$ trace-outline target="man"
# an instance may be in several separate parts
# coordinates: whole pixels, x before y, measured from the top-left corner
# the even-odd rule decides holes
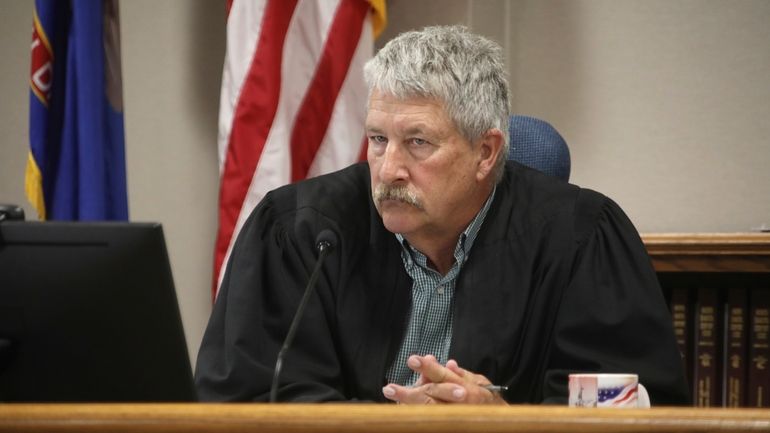
[[[369,139],[368,163],[278,189],[267,195],[246,222],[234,249],[198,358],[196,378],[201,400],[266,400],[276,358],[316,259],[314,240],[320,231],[330,229],[339,240],[328,259],[284,363],[278,394],[279,401],[389,400],[401,403],[566,403],[569,372],[637,372],[656,405],[687,402],[686,384],[668,313],[654,272],[636,231],[618,206],[603,195],[558,181],[505,159],[507,152],[508,93],[499,45],[459,27],[434,27],[403,34],[386,45],[364,68],[370,91],[366,128]],[[491,383],[508,387],[500,393],[486,389]]]

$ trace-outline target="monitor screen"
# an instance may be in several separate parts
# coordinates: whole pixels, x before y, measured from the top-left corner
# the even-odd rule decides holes
[[[0,222],[0,401],[57,402],[92,401],[192,401],[195,396],[191,369],[161,225],[149,223],[95,223],[19,222]]]

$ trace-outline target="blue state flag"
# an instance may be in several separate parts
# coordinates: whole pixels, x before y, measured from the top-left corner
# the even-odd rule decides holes
[[[128,220],[126,181],[118,5],[116,0],[36,0],[34,5],[30,84],[30,149],[26,172],[26,194],[42,220]]]

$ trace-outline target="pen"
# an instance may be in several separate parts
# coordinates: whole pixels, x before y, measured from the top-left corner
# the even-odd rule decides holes
[[[488,385],[483,385],[482,387],[487,390],[494,393],[501,393],[499,392],[507,391],[508,387],[506,386],[496,385],[490,384]]]

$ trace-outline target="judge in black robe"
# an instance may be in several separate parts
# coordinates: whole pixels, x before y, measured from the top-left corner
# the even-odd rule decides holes
[[[666,305],[653,268],[635,228],[614,201],[594,191],[567,184],[509,161],[485,220],[457,282],[453,304],[454,323],[449,356],[463,367],[509,389],[502,394],[509,403],[566,403],[568,374],[574,372],[611,372],[636,373],[649,391],[653,405],[683,404],[689,401],[683,368]],[[285,361],[278,393],[279,401],[324,401],[347,400],[384,401],[385,374],[399,350],[409,319],[412,283],[402,264],[401,247],[393,234],[386,230],[371,198],[369,165],[362,163],[328,175],[285,186],[268,194],[248,218],[235,244],[198,357],[196,379],[199,396],[203,401],[264,401],[268,397],[275,361],[316,259],[315,238],[325,228],[338,235],[337,245],[322,267],[322,273]]]

